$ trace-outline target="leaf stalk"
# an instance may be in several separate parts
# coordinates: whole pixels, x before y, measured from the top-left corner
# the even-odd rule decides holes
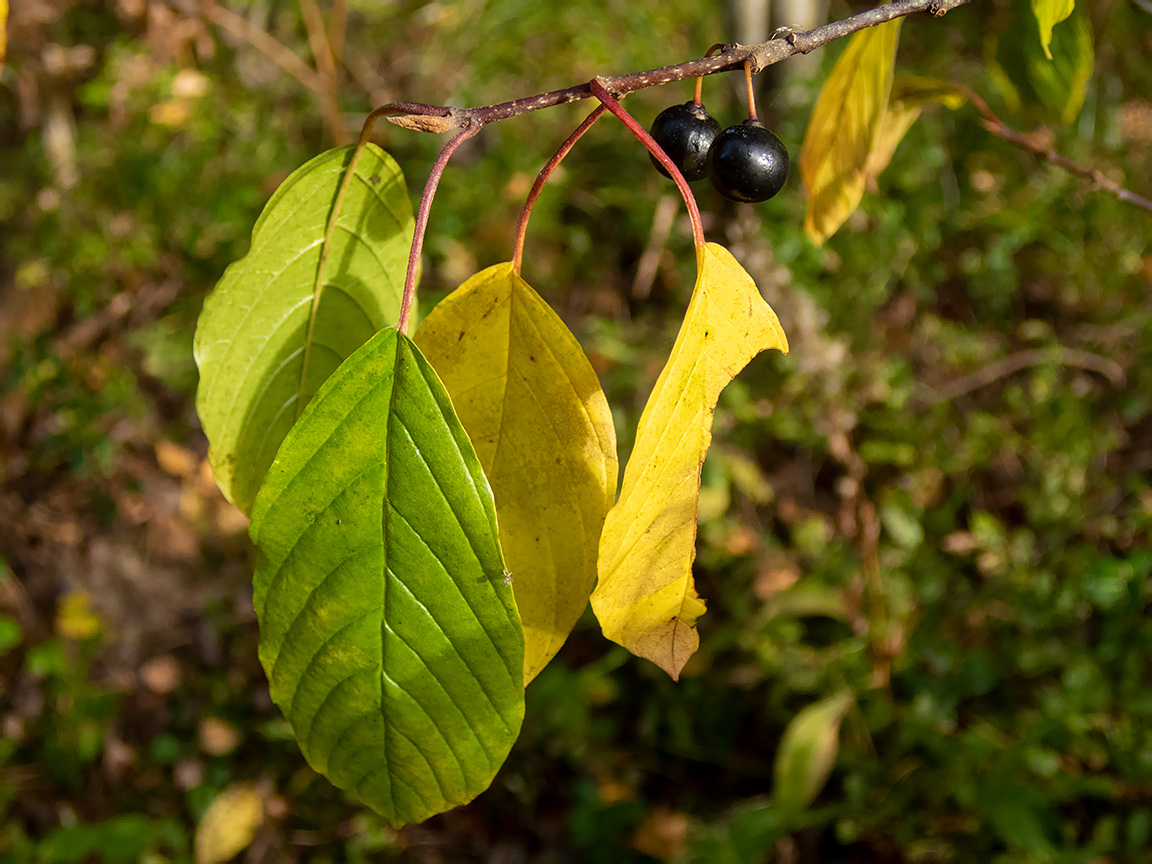
[[[693,239],[698,259],[703,255],[705,241],[701,215],[693,194],[681,171],[652,137],[627,111],[605,87],[600,78],[592,80],[589,85],[592,92],[608,110],[612,112],[660,163],[674,180],[685,202],[692,226]]]
[[[400,333],[407,335],[412,310],[414,303],[416,285],[423,242],[434,196],[445,167],[455,150],[467,140],[478,134],[483,124],[470,119],[465,127],[444,146],[434,163],[431,169],[423,191],[416,219],[413,239],[410,251],[401,308],[397,328]]]
[[[526,199],[517,224],[512,262],[512,268],[515,275],[520,275],[527,225],[533,208],[544,186],[551,175],[568,153],[579,140],[603,114],[607,108],[602,104],[593,110],[561,146],[540,171]]]

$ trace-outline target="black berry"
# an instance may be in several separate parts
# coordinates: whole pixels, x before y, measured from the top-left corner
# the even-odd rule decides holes
[[[718,122],[707,113],[703,106],[691,101],[685,104],[668,107],[658,115],[651,126],[650,133],[655,140],[659,144],[688,181],[700,180],[708,174],[707,157],[714,140],[720,134],[721,128]],[[652,156],[653,165],[667,178],[672,175]]]
[[[713,184],[720,194],[732,200],[751,203],[764,201],[778,193],[784,185],[788,175],[789,161],[787,150],[778,137],[758,120],[749,119],[738,125],[730,127],[717,136],[708,154],[708,173]]]

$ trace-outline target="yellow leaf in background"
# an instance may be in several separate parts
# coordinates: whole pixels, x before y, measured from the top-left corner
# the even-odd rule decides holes
[[[1054,26],[1068,18],[1072,13],[1075,5],[1074,0],[1031,0],[1032,9],[1038,22],[1040,41],[1048,60],[1054,59],[1050,48]]]
[[[6,55],[6,23],[8,11],[8,0],[0,0],[0,72],[2,72]]]
[[[89,594],[84,591],[77,591],[66,595],[60,601],[55,620],[55,631],[61,636],[78,641],[87,639],[98,635],[102,628],[101,620],[92,609]]]
[[[590,601],[606,637],[655,662],[675,679],[699,644],[694,622],[706,610],[692,579],[701,467],[710,443],[713,414],[721,391],[758,352],[772,347],[788,352],[787,340],[776,315],[762,297],[753,280],[725,248],[709,242],[703,252],[694,293],[668,361],[656,383],[639,422],[634,449],[626,468],[619,500],[609,512],[601,539],[598,565],[599,581]]]
[[[853,36],[824,85],[811,116],[800,155],[800,171],[809,192],[804,229],[814,244],[820,245],[837,230],[858,206],[864,191],[867,164],[887,109],[901,18],[861,31]]]
[[[927,104],[936,103],[955,110],[965,103],[968,98],[956,86],[947,82],[911,75],[901,74],[894,77],[888,106],[873,144],[865,170],[866,179],[874,180],[887,166],[900,142]]]
[[[212,801],[197,825],[194,839],[195,859],[196,864],[221,864],[233,858],[251,843],[264,819],[264,811],[269,792],[265,785],[257,782],[232,782]]]
[[[476,274],[431,310],[413,339],[438,373],[473,444],[494,493],[500,537],[525,635],[525,682],[530,681],[558,651],[585,608],[596,579],[596,551],[604,519],[615,495],[618,469],[614,428],[610,410],[596,375],[576,339],[552,309],[508,264],[503,262]]]

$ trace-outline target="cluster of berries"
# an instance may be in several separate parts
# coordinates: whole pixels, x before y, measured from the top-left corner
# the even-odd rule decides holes
[[[671,106],[657,116],[649,132],[689,182],[708,176],[719,193],[730,200],[752,203],[764,201],[776,195],[784,185],[788,174],[789,162],[787,150],[777,136],[754,117],[722,131],[719,124],[697,100]],[[670,176],[663,166],[653,156],[653,162],[664,176]]]

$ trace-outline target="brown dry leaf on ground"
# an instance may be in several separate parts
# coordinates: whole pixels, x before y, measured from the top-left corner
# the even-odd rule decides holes
[[[687,814],[659,807],[651,811],[639,825],[633,838],[633,846],[637,851],[663,861],[671,861],[680,858],[685,852],[689,820]]]

